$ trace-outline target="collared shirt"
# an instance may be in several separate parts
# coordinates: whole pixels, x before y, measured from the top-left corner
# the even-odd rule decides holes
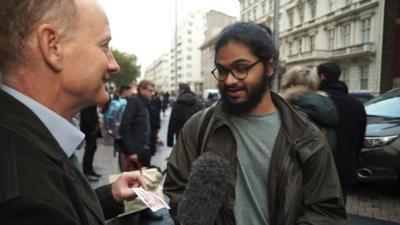
[[[44,124],[53,136],[68,157],[70,157],[77,148],[82,142],[85,136],[80,130],[75,127],[67,120],[36,101],[10,87],[5,85],[0,85],[1,89],[15,98],[30,109]]]

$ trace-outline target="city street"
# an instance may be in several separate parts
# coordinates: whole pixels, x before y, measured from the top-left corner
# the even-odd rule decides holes
[[[349,215],[349,225],[400,225],[400,199],[399,195],[394,194],[394,191],[387,191],[386,189],[368,185],[360,185],[358,188],[354,189],[348,198],[347,211]],[[95,182],[91,183],[92,187],[95,188],[101,185],[108,183],[108,176],[114,173],[118,173],[118,164],[117,160],[113,155],[112,140],[107,137],[106,138],[99,140],[99,146],[95,156],[94,165],[96,171],[100,172],[102,176],[99,182]],[[166,159],[170,153],[171,149],[165,146],[158,147],[156,155],[152,158],[152,164],[159,166],[163,171],[166,167]],[[109,221],[109,225],[127,224],[134,225],[135,223],[135,218],[129,215],[122,218],[119,218]],[[172,220],[169,218],[167,210],[161,210],[161,213],[164,214],[164,220],[157,222],[145,222],[141,224],[149,225],[168,225],[173,224]],[[166,144],[166,135],[169,116],[169,110],[165,117],[162,117],[161,128],[159,135]],[[80,161],[84,150],[77,151],[77,155]]]

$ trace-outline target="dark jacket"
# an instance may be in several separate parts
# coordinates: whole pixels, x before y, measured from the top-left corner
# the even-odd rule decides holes
[[[123,147],[122,151],[129,155],[136,154],[141,154],[150,150],[150,146],[149,146],[151,130],[150,118],[149,103],[142,95],[138,93],[127,100],[127,104],[121,121],[121,134],[123,143]]]
[[[151,123],[151,128],[153,132],[159,130],[161,126],[161,120],[160,115],[162,106],[162,102],[159,96],[157,95],[151,100],[150,105]]]
[[[96,135],[99,131],[98,122],[97,105],[93,105],[95,106],[90,106],[81,110],[80,115],[80,129],[86,136],[87,137],[89,135]]]
[[[104,220],[123,212],[123,205],[114,201],[111,191],[111,185],[104,186],[96,190],[97,196],[85,179],[70,161],[57,142],[37,116],[27,107],[0,89],[0,101],[2,105],[0,109],[0,194],[0,218],[1,224],[33,224],[49,225],[56,224],[60,225],[85,224],[104,224]]]
[[[363,104],[348,94],[347,86],[342,81],[329,81],[325,80],[320,83],[320,90],[326,92],[335,104],[338,111],[338,116],[339,120],[337,126],[335,127],[336,139],[336,151],[334,151],[334,155],[336,166],[337,167],[342,185],[348,185],[355,184],[357,180],[358,157],[363,144],[365,134],[366,122],[366,113]]]
[[[173,104],[171,113],[168,127],[167,142],[168,146],[172,147],[174,143],[174,134],[177,138],[180,131],[186,122],[191,116],[204,107],[202,103],[195,94],[191,92],[187,92],[179,96],[176,102]]]
[[[268,210],[270,217],[270,225],[291,225],[295,224],[306,225],[344,225],[346,220],[346,213],[339,181],[333,158],[325,140],[317,128],[302,115],[297,112],[286,102],[278,96],[272,93],[272,98],[280,114],[282,124],[277,136],[272,155],[268,178],[267,190],[269,198],[269,206]],[[176,218],[176,210],[185,188],[192,163],[198,156],[196,151],[198,130],[201,113],[196,113],[185,125],[168,161],[167,175],[164,185],[164,191],[171,199],[170,204],[171,208],[170,212],[173,218]],[[231,164],[231,178],[228,189],[228,201],[223,203],[223,207],[219,212],[216,225],[235,224],[233,211],[235,199],[235,193],[237,153],[235,140],[231,130],[230,115],[222,111],[220,103],[215,108],[214,121],[208,141],[203,151],[210,151],[227,159]]]

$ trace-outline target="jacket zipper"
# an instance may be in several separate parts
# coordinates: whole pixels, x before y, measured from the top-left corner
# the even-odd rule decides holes
[[[281,185],[278,190],[282,190],[281,191],[279,199],[280,205],[279,207],[283,210],[284,210],[284,200],[286,196],[286,191],[285,187],[287,186],[287,180],[289,176],[289,174],[292,170],[294,165],[294,159],[297,155],[297,152],[299,148],[300,150],[300,146],[304,146],[307,143],[315,140],[316,138],[317,137],[313,137],[311,138],[303,141],[295,140],[293,144],[289,151],[288,155],[286,158],[288,163],[287,164],[286,163],[284,168],[282,168],[284,173],[284,178],[281,183]],[[279,215],[281,215],[281,219],[276,222],[280,225],[284,225],[287,223],[287,219],[288,211],[280,211],[284,213]],[[282,222],[280,224],[278,221]]]

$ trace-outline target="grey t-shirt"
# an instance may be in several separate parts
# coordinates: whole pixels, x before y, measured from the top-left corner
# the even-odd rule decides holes
[[[267,187],[269,166],[273,149],[277,135],[281,125],[280,117],[278,112],[274,112],[269,114],[258,116],[243,115],[232,117],[233,131],[237,144],[237,153],[238,161],[237,166],[236,189],[236,193],[234,211],[236,224],[241,225],[269,225],[268,202]]]

